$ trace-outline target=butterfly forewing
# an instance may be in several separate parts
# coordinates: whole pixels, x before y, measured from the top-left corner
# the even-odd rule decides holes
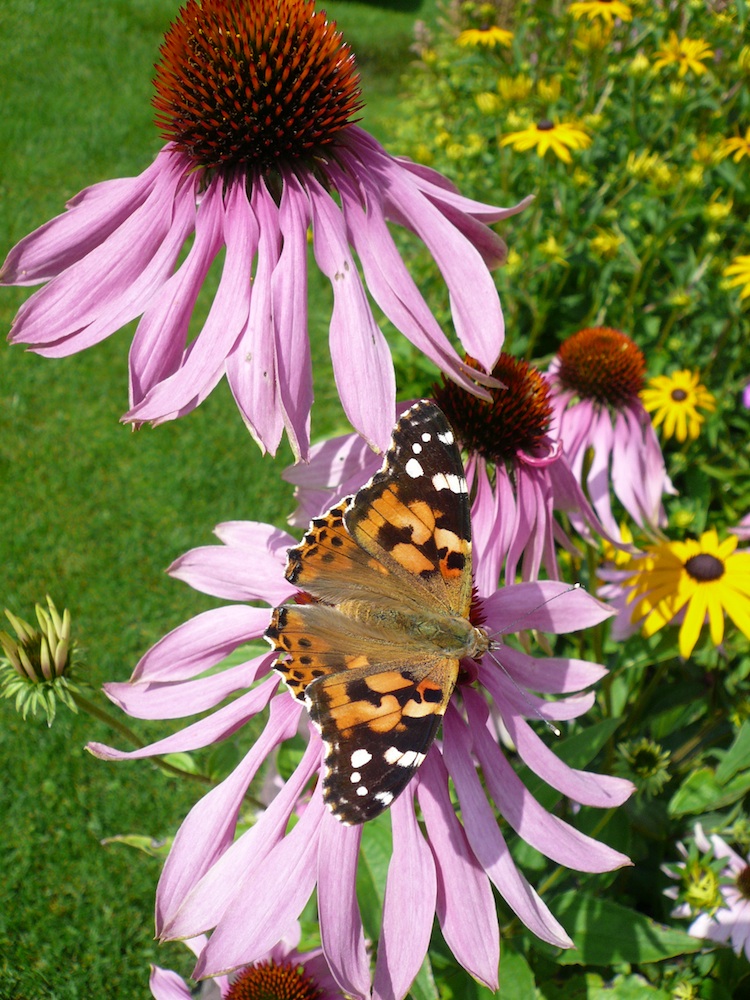
[[[355,496],[339,502],[312,523],[300,544],[290,550],[286,576],[291,583],[317,598],[317,603],[276,608],[266,636],[281,656],[277,667],[294,695],[305,703],[326,744],[324,796],[334,814],[345,823],[362,823],[384,810],[406,786],[434,741],[457,678],[461,655],[482,655],[486,636],[467,622],[471,599],[470,505],[460,454],[448,422],[436,404],[422,401],[406,412],[398,422],[382,468]]]

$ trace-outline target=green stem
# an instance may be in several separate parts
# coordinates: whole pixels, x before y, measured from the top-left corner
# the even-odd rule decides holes
[[[138,749],[142,748],[146,745],[134,731],[124,723],[78,692],[73,691],[72,696],[78,708],[100,721],[124,738]],[[160,769],[170,775],[193,780],[205,785],[213,785],[211,779],[204,775],[184,770],[171,764],[156,756],[151,760]]]

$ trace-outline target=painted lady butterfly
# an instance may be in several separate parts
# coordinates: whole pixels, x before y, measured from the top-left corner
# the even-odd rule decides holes
[[[457,679],[461,657],[481,657],[491,645],[486,632],[468,621],[472,592],[470,503],[460,452],[445,416],[434,403],[422,400],[406,411],[397,424],[382,469],[361,489],[313,520],[301,543],[289,550],[286,579],[318,600],[312,603],[275,608],[265,636],[281,655],[276,667],[295,696],[304,702],[325,743],[324,797],[335,816],[347,824],[362,823],[380,814],[403,791],[434,741]]]

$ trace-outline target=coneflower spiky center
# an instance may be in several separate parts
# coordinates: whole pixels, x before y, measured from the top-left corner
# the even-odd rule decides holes
[[[301,967],[292,963],[277,964],[272,961],[259,963],[243,971],[239,977],[235,980],[226,996],[226,1000],[318,1000],[323,993],[305,973]]]
[[[361,107],[359,77],[351,50],[324,11],[315,11],[312,0],[188,0],[165,36],[156,70],[154,106],[161,134],[203,167],[255,166],[263,168],[282,160],[293,160],[312,155],[320,148],[331,143]]]
[[[542,443],[550,425],[551,409],[548,384],[538,371],[526,362],[502,353],[491,374],[505,385],[505,389],[492,390],[492,401],[484,400],[462,389],[454,383],[448,382],[435,390],[435,398],[446,414],[463,446],[471,451],[475,451],[494,463],[513,461],[519,452],[533,453]],[[469,366],[477,368],[477,362],[467,357],[466,361]]]
[[[632,401],[644,387],[645,361],[642,353],[632,340],[623,333],[607,327],[585,328],[567,339],[562,345],[558,353],[560,364],[557,375],[562,386],[574,392],[583,398],[592,398],[597,401],[617,408]]]

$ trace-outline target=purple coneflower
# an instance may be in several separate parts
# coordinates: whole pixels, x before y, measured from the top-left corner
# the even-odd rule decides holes
[[[540,805],[518,777],[496,737],[490,720],[500,719],[521,760],[559,794],[575,802],[605,808],[620,805],[633,790],[629,781],[572,769],[561,761],[527,723],[526,715],[556,721],[577,718],[593,704],[594,694],[581,692],[605,674],[602,666],[566,657],[537,658],[506,645],[502,649],[502,667],[487,653],[479,663],[464,659],[462,675],[445,716],[442,740],[434,744],[412,782],[389,809],[393,840],[373,985],[356,891],[356,876],[362,826],[343,826],[324,805],[321,790],[323,744],[312,724],[304,756],[281,790],[251,828],[236,838],[238,818],[248,786],[273,750],[296,733],[305,711],[272,670],[275,654],[267,653],[217,672],[214,668],[238,647],[262,636],[269,623],[269,610],[238,603],[201,614],[164,637],[139,662],[129,683],[110,684],[106,693],[129,714],[145,718],[179,718],[214,709],[198,721],[152,745],[127,754],[95,743],[90,749],[103,759],[120,760],[192,750],[224,740],[265,708],[270,710],[264,730],[235,770],[193,807],[177,834],[157,891],[157,931],[162,938],[189,938],[214,929],[198,960],[196,975],[202,977],[258,961],[300,914],[315,888],[324,955],[340,988],[355,998],[403,998],[425,957],[436,913],[444,937],[459,962],[479,980],[496,990],[500,928],[491,886],[538,937],[559,947],[572,946],[568,935],[514,863],[497,819],[497,809],[514,832],[559,865],[590,872],[607,871],[628,863],[628,858],[582,833]],[[287,548],[297,540],[266,524],[234,521],[216,528],[223,545],[195,549],[176,561],[169,572],[200,590],[224,599],[278,604],[296,595],[284,576]],[[479,594],[476,611],[493,638],[522,627],[556,633],[585,628],[606,618],[610,610],[583,591],[548,582],[519,584]],[[450,776],[458,799],[458,813],[449,793]],[[549,701],[533,692],[563,696]],[[287,834],[291,813],[300,817]],[[485,578],[480,550],[478,579]],[[415,798],[425,824],[417,821]]]
[[[321,949],[301,953],[297,949],[301,934],[299,924],[295,923],[293,931],[287,934],[252,965],[238,970],[231,975],[212,977],[211,982],[216,1000],[260,1000],[264,998],[278,998],[282,1000],[341,1000],[342,995],[329,970]],[[157,1000],[192,1000],[194,994],[187,983],[177,973],[152,965],[150,984],[152,996]],[[203,935],[183,942],[198,957],[208,939]]]
[[[245,422],[262,448],[275,452],[285,428],[296,457],[307,457],[313,382],[307,332],[307,233],[312,225],[314,256],[335,290],[329,340],[333,367],[344,409],[352,424],[377,448],[387,445],[395,399],[395,379],[388,346],[373,316],[353,250],[370,293],[392,323],[451,378],[468,387],[487,378],[467,370],[436,321],[402,261],[386,225],[388,219],[416,233],[434,256],[449,290],[456,333],[466,349],[490,370],[505,336],[501,308],[488,268],[503,263],[506,246],[486,225],[516,212],[465,199],[441,174],[390,155],[352,120],[362,105],[354,57],[333,24],[307,0],[188,0],[164,39],[156,77],[156,121],[168,143],[139,177],[100,182],[73,197],[65,212],[22,240],[9,254],[0,273],[0,283],[17,286],[49,282],[20,308],[9,339],[48,357],[63,357],[95,344],[142,314],[130,351],[130,408],[125,421],[160,423],[195,409],[225,375]],[[218,289],[203,328],[194,339],[188,329],[196,299],[212,262],[223,249],[225,253]],[[176,265],[185,245],[191,244],[183,263]]]
[[[612,537],[620,539],[620,532],[611,510],[610,487],[629,515],[646,531],[654,533],[666,522],[661,500],[665,492],[674,492],[666,470],[658,440],[639,396],[644,384],[645,361],[642,353],[626,334],[606,327],[582,329],[566,340],[551,363],[548,372],[554,416],[551,434],[561,441],[573,472],[584,487],[603,525]]]
[[[475,545],[483,554],[481,565],[475,568],[475,579],[485,593],[496,587],[504,562],[506,581],[513,582],[518,571],[525,582],[537,579],[542,565],[550,577],[558,579],[556,545],[572,546],[553,514],[556,509],[580,514],[577,524],[588,539],[587,525],[600,535],[606,533],[571,471],[561,445],[547,434],[552,414],[549,385],[535,367],[503,352],[491,373],[505,388],[490,390],[490,399],[482,399],[447,381],[435,390],[435,398],[448,418],[462,447],[467,451],[466,474],[473,498],[472,521]],[[299,506],[290,521],[300,527],[332,505],[336,497],[355,491],[375,472],[380,462],[359,435],[347,434],[312,446],[309,463],[288,468],[283,477],[295,485]],[[468,357],[465,363],[474,369],[477,363]],[[488,575],[480,581],[479,569]]]

